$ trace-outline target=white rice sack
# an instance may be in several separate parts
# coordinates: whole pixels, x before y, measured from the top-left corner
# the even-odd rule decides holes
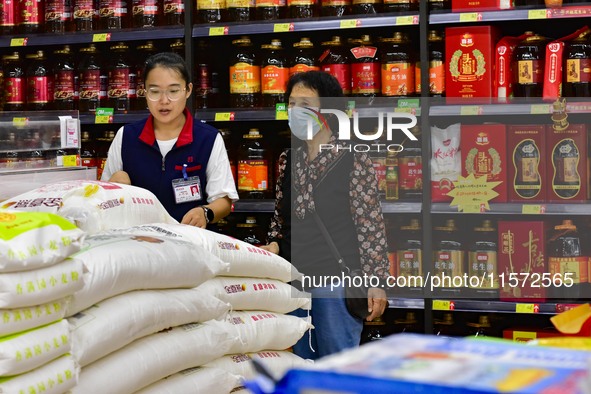
[[[227,265],[203,249],[184,241],[164,237],[124,235],[94,235],[86,238],[83,250],[74,256],[83,261],[89,272],[88,278],[83,288],[74,295],[72,302],[69,306],[67,316],[73,315],[100,301],[129,291],[144,289],[187,288],[195,287],[227,269]]]
[[[85,180],[74,180],[49,184],[17,196],[3,202],[1,207],[15,210],[30,211],[52,212],[69,219],[83,230],[92,233],[113,228],[126,227],[155,222],[176,223],[152,192],[145,189],[133,186],[106,182]]]
[[[61,321],[42,327],[9,336],[0,339],[0,376],[4,376],[17,375],[34,369],[70,351],[71,346],[69,326],[66,320]]]
[[[194,322],[202,322],[218,318],[229,310],[229,305],[212,296],[195,289],[174,289],[172,290],[143,290],[126,293],[103,301],[79,313],[68,319],[73,328],[72,337],[73,354],[79,364],[83,367],[112,352],[117,350],[142,337],[155,333],[164,329]]]
[[[85,233],[67,220],[59,216],[50,213],[34,212],[0,211],[0,272],[9,272],[30,270],[52,265],[61,261],[79,250]]]
[[[56,300],[73,294],[84,286],[84,267],[81,260],[74,258],[69,258],[55,265],[34,270],[0,274],[0,308],[16,308],[33,306]]]
[[[240,384],[240,377],[221,369],[197,367],[188,369],[175,374],[150,385],[136,392],[136,394],[171,394],[194,393],[229,393],[232,389]]]
[[[55,360],[27,373],[0,379],[0,393],[15,394],[30,394],[34,393],[45,394],[62,394],[67,392],[76,385],[79,373],[79,368],[72,356],[67,354]]]
[[[178,327],[142,338],[119,350],[87,366],[81,372],[78,386],[71,393],[76,394],[127,394],[132,393],[172,374],[207,363],[227,353],[230,346],[237,339],[227,332],[222,330],[217,330],[213,327],[199,324],[191,324]]]
[[[283,258],[277,255],[228,236],[193,226],[178,224],[156,223],[154,224],[142,225],[124,229],[112,230],[116,232],[142,234],[156,234],[173,238],[181,238],[202,247],[230,265],[229,271],[223,275],[229,276],[267,278],[288,282],[298,279],[302,276],[293,265]]]
[[[13,309],[0,309],[0,337],[24,331],[45,325],[60,320],[65,316],[67,303],[69,298],[68,297],[39,305],[29,307]]]
[[[204,291],[217,297],[221,300],[230,304],[233,310],[262,310],[279,313],[288,313],[296,309],[300,308],[309,310],[311,306],[311,299],[309,293],[302,292],[290,285],[277,280],[240,277],[216,277],[202,284],[199,289]]]
[[[237,375],[246,380],[254,379],[257,374],[252,361],[254,359],[261,363],[272,376],[278,381],[287,371],[291,369],[313,364],[312,360],[306,360],[290,352],[284,351],[261,351],[261,352],[242,354],[227,355],[204,365],[204,367],[211,367],[229,372],[234,375]]]
[[[203,324],[232,333],[240,339],[231,346],[229,354],[240,353],[257,352],[263,350],[284,350],[292,346],[303,336],[305,332],[314,327],[310,324],[309,319],[288,315],[277,314],[264,311],[235,311],[228,314],[224,320],[220,321],[210,321]]]

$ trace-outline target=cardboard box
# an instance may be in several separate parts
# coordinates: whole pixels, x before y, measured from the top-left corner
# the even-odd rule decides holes
[[[491,201],[493,202],[507,202],[507,157],[506,150],[507,146],[506,133],[506,125],[500,125],[491,124],[483,125],[466,125],[462,124],[461,129],[460,150],[462,153],[462,176],[465,177],[472,173],[476,177],[487,176],[487,182],[502,182],[492,189],[500,194]]]
[[[513,202],[545,202],[546,198],[546,184],[548,180],[546,169],[547,159],[545,143],[545,125],[510,125],[508,128],[507,143],[508,142],[507,160],[508,176],[507,174],[508,192],[508,201]]]
[[[445,71],[446,79],[446,102],[464,102],[487,103],[493,98],[495,47],[499,36],[497,28],[490,26],[461,26],[459,27],[447,27],[445,33],[445,44],[446,62],[448,66]]]
[[[496,45],[495,52],[496,56],[495,61],[495,75],[494,82],[493,97],[498,98],[498,102],[507,102],[507,99],[513,97],[513,82],[514,76],[512,67],[513,63],[512,58],[515,47],[523,40],[531,35],[531,33],[515,37],[507,36],[502,38]]]
[[[583,202],[589,199],[589,180],[588,135],[585,124],[568,124],[564,129],[557,129],[555,125],[547,125],[546,134],[547,164],[547,201],[568,203],[575,202]]]
[[[549,42],[546,47],[546,58],[544,76],[543,99],[546,100],[554,100],[559,97],[562,97],[562,91],[563,69],[564,64],[563,57],[565,43],[577,37],[582,33],[589,29],[586,25],[584,27],[565,37]]]
[[[542,338],[558,337],[563,336],[560,332],[553,328],[543,328],[521,327],[514,328],[510,328],[503,330],[503,338],[506,339],[512,340],[516,342],[528,342],[535,339]]]
[[[495,10],[514,9],[514,0],[452,0],[452,12],[462,12],[466,11],[469,12],[476,11]]]
[[[506,301],[521,301],[544,302],[546,297],[546,288],[540,285],[542,273],[547,272],[546,233],[546,224],[542,221],[498,221],[498,270],[500,285],[500,299]],[[540,280],[535,282],[538,275]]]

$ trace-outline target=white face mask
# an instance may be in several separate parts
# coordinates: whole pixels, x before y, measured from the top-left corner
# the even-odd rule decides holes
[[[322,122],[319,117],[321,116],[317,107],[302,107],[296,106],[294,107],[288,108],[288,123],[292,133],[295,137],[301,140],[312,140],[315,135],[319,132],[322,126]]]

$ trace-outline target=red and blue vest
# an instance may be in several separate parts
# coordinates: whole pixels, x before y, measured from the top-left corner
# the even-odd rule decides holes
[[[123,170],[129,174],[132,185],[147,189],[154,193],[170,215],[180,222],[185,214],[190,210],[207,202],[207,196],[205,192],[206,178],[206,169],[218,130],[211,126],[199,121],[194,121],[187,109],[185,109],[186,121],[172,150],[163,159],[156,139],[153,124],[153,117],[124,126],[121,152],[123,164]],[[186,163],[188,177],[199,176],[202,199],[198,201],[194,201],[176,204],[172,184],[173,179],[183,178],[182,168]]]

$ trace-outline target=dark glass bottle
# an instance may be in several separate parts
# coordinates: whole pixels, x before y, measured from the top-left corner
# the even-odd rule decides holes
[[[81,165],[85,167],[97,167],[96,153],[94,146],[94,141],[92,140],[88,131],[83,131],[81,137],[81,151],[80,155],[81,159]]]
[[[99,0],[99,28],[102,30],[117,30],[130,27],[130,14],[129,9],[131,6],[130,0]]]
[[[43,0],[12,0],[17,2],[17,20],[18,28],[17,26],[18,33],[23,34],[39,33],[42,29],[44,13],[43,10]]]
[[[238,181],[237,179],[239,197],[247,199],[262,199],[271,197],[270,169],[272,169],[269,151],[266,146],[262,135],[258,129],[250,129],[248,133],[243,135],[242,143],[238,152]]]
[[[184,59],[185,59],[185,45],[183,41],[184,40],[178,39],[169,45],[172,52],[176,53]]]
[[[564,55],[566,62],[564,69],[563,84],[563,97],[591,97],[591,44],[589,31],[586,31],[567,44],[567,49]]]
[[[54,71],[54,106],[56,110],[75,110],[75,105],[74,97],[75,95],[75,69],[72,54],[68,45],[67,45],[62,49],[54,51],[55,58]]]
[[[351,96],[356,97],[375,97],[381,94],[381,67],[378,48],[373,45],[370,35],[364,35],[359,39],[355,40],[351,40],[352,48],[350,49],[351,55],[351,73],[352,87]]]
[[[466,323],[467,326],[470,327],[470,335],[476,337],[487,337],[491,336],[491,326],[489,317],[485,315],[480,315],[477,323]]]
[[[265,236],[263,228],[257,224],[256,216],[247,216],[244,223],[240,223],[236,224],[236,233],[237,239],[245,242],[257,247],[265,244],[264,240]]]
[[[513,164],[515,167],[515,179],[514,184],[515,191],[521,198],[534,198],[539,194],[542,188],[542,181],[539,170],[540,163],[541,159],[540,154],[540,150],[533,139],[524,139],[516,146],[513,152]]]
[[[394,332],[420,333],[421,332],[415,312],[406,312],[405,317],[400,319],[395,319],[394,324]]]
[[[226,0],[196,0],[196,6],[195,23],[214,23],[221,22],[224,18],[226,10]]]
[[[399,168],[397,154],[396,152],[388,151],[386,158],[386,164],[385,187],[385,199],[388,201],[394,201],[399,200]]]
[[[418,11],[419,3],[417,0],[383,0],[383,12],[401,12]]]
[[[230,106],[234,108],[245,108],[256,107],[260,105],[261,82],[259,61],[251,42],[248,37],[242,37],[241,39],[233,40],[232,43],[234,47],[230,60],[229,80],[230,94]]]
[[[171,26],[184,25],[184,12],[185,14],[184,1],[182,0],[163,0],[163,17],[164,21],[163,24],[167,26]]]
[[[452,313],[444,313],[441,319],[434,318],[433,322],[434,330],[434,335],[447,336],[454,336],[459,335],[454,328],[454,323],[455,325],[454,319]]]
[[[157,0],[132,0],[132,28],[138,28],[155,27],[158,23],[161,13],[160,6],[160,2]]]
[[[288,18],[299,19],[311,18],[319,16],[319,8],[316,0],[287,0],[288,6]]]
[[[321,0],[321,16],[336,16],[338,17],[346,15],[350,13],[351,0]]]
[[[445,96],[445,55],[444,40],[440,32],[433,30],[429,32],[428,42],[429,56],[429,95],[432,97],[441,97]],[[415,85],[417,88],[417,95],[421,94],[420,85],[420,67],[417,67],[415,74]],[[415,64],[420,65],[420,60]]]
[[[464,247],[461,236],[453,219],[448,219],[443,226],[435,226],[433,258],[434,262],[433,276],[440,277],[440,285],[434,289],[435,296],[444,293],[447,295],[459,295],[465,283],[452,279],[464,276],[465,271],[464,262],[465,264]]]
[[[213,96],[212,77],[212,57],[208,55],[213,49],[205,41],[201,40],[197,44],[195,60],[196,65],[195,76],[196,76],[194,86],[193,95],[195,103],[195,108],[200,109],[215,107],[215,101]]]
[[[429,11],[439,11],[450,10],[451,6],[451,1],[449,0],[429,0],[428,4],[429,8]]]
[[[479,286],[474,286],[475,282],[470,281],[468,284],[471,288],[473,293],[476,297],[482,297],[490,299],[494,299],[498,296],[499,284],[497,273],[497,253],[498,249],[497,244],[498,237],[496,229],[490,220],[484,220],[481,226],[478,226],[473,229],[473,240],[469,248],[468,255],[468,272],[470,277],[479,277]]]
[[[80,49],[81,60],[77,68],[79,75],[79,112],[95,112],[97,108],[101,106],[106,98],[107,81],[108,75],[101,61],[97,50],[93,43],[89,47]]]
[[[409,224],[400,227],[399,237],[396,237],[396,249],[397,277],[405,277],[406,283],[401,282],[399,278],[398,285],[401,287],[420,287],[420,283],[417,282],[416,278],[423,275],[422,262],[422,240],[420,223],[418,219],[411,219]]]
[[[412,201],[420,201],[422,198],[422,153],[420,128],[416,126],[409,130],[417,138],[417,142],[407,138],[402,144],[404,148],[398,155],[399,179],[399,194],[401,200]]]
[[[115,113],[127,113],[130,109],[131,101],[136,100],[136,79],[135,68],[132,67],[128,59],[128,52],[129,46],[122,42],[110,47],[111,52],[113,57],[110,65],[108,71],[107,107],[114,108]]]
[[[138,53],[138,60],[135,65],[136,83],[136,97],[131,100],[131,110],[143,110],[147,109],[146,96],[146,90],[144,76],[145,63],[148,57],[156,53],[156,49],[152,40],[145,43],[137,47],[136,53]]]
[[[292,44],[295,51],[291,59],[289,73],[290,77],[296,73],[314,70],[319,70],[318,63],[314,54],[314,44],[306,37],[302,37],[299,42]]]
[[[63,33],[68,30],[70,30],[71,15],[72,9],[72,4],[70,0],[45,0],[45,19],[44,31],[47,33]]]
[[[354,14],[377,14],[382,12],[382,0],[352,0],[351,13]]]
[[[255,0],[226,0],[227,11],[228,17],[228,21],[233,22],[244,22],[251,21],[255,19],[255,14],[256,4]]]
[[[15,32],[17,24],[16,5],[16,0],[0,0],[0,35],[7,35],[12,34]]]
[[[286,103],[286,99],[285,94],[289,77],[289,70],[286,58],[280,40],[274,38],[270,44],[262,45],[263,57],[261,67],[261,85],[262,107],[274,107],[278,103]]]
[[[94,0],[73,0],[73,14],[74,26],[76,31],[91,31],[97,29],[98,25],[98,3]]]
[[[322,42],[321,45],[324,48],[322,53],[319,58],[319,62],[321,71],[327,72],[336,78],[343,90],[343,95],[349,95],[351,92],[351,70],[348,52],[343,43],[340,36],[333,36],[331,41]]]
[[[53,86],[54,78],[53,74],[48,66],[48,62],[44,55],[43,51],[39,50],[35,54],[27,55],[28,65],[26,73],[27,93],[27,103],[26,108],[30,111],[37,111],[53,109]]]
[[[415,66],[414,55],[411,51],[409,41],[406,36],[399,32],[395,32],[393,38],[386,38],[382,39],[382,70],[381,75],[382,95],[389,97],[400,97],[413,96],[415,92]]]
[[[545,56],[547,39],[537,34],[529,37],[522,41],[515,49],[513,55],[513,64],[514,80],[513,85],[514,97],[523,97],[527,98],[538,97],[542,97],[544,80]]]
[[[284,19],[286,16],[286,0],[255,0],[256,12],[256,20],[271,20]]]
[[[4,89],[5,100],[4,111],[22,111],[25,109],[26,91],[26,82],[25,75],[19,54],[18,52],[13,52],[12,54],[3,56],[4,66]]]

